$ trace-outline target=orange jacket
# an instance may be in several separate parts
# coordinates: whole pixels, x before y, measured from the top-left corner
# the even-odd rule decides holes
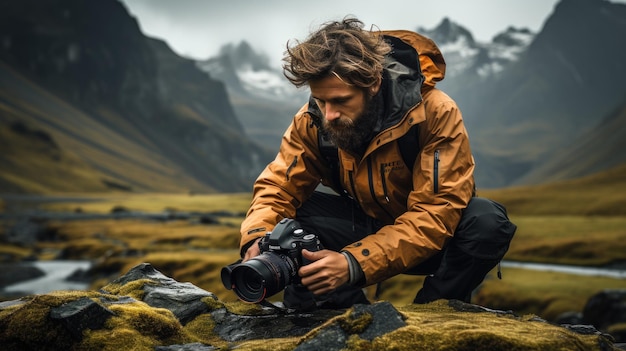
[[[339,151],[341,187],[360,204],[365,213],[387,224],[377,232],[344,248],[351,253],[361,266],[368,285],[384,280],[418,264],[438,252],[453,235],[462,211],[467,205],[474,191],[473,169],[474,163],[461,114],[455,102],[443,92],[435,88],[435,83],[443,79],[445,74],[445,62],[441,53],[433,41],[411,31],[389,31],[384,33],[392,42],[394,50],[386,62],[391,100],[385,102],[388,113],[380,133],[373,138],[360,161],[347,152]],[[333,177],[318,147],[317,127],[313,126],[311,118],[315,107],[305,104],[297,113],[285,133],[277,156],[260,175],[254,185],[252,204],[241,227],[241,245],[242,249],[271,229],[283,218],[295,218],[296,210],[312,193],[320,183],[331,186]],[[413,165],[405,165],[395,141],[415,124],[419,124],[419,141],[420,151]],[[422,76],[415,59],[415,49],[418,53]]]

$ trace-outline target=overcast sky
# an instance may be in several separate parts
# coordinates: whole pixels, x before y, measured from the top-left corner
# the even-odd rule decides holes
[[[347,15],[354,15],[363,21],[367,26],[374,25],[381,29],[402,29],[415,30],[420,26],[431,30],[446,17],[470,30],[477,41],[489,42],[493,36],[511,26],[528,28],[536,32],[540,31],[545,21],[551,14],[558,0],[378,0],[318,0],[309,2],[288,0],[122,0],[132,15],[136,17],[144,34],[163,39],[180,55],[197,59],[205,59],[218,53],[220,46],[229,43],[237,44],[243,40],[249,42],[255,50],[268,56],[272,65],[278,67],[287,41],[291,39],[305,39],[307,35],[328,20],[338,20]]]

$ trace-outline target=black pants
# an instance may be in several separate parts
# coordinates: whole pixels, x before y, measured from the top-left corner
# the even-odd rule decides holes
[[[485,198],[474,197],[464,211],[454,236],[447,244],[442,251],[418,265],[407,270],[405,274],[427,275],[422,288],[417,293],[413,303],[425,303],[440,299],[456,299],[469,302],[473,291],[483,280],[486,275],[504,256],[517,227],[509,221],[505,208],[496,202]],[[350,198],[320,192],[316,192],[298,211],[296,218],[307,232],[317,234],[325,248],[336,251],[377,231],[384,224],[366,215]],[[369,303],[361,288],[344,286],[327,295],[315,297],[302,287],[288,286],[284,294],[284,302],[287,307],[305,309],[316,307],[325,308],[345,308],[357,303]]]

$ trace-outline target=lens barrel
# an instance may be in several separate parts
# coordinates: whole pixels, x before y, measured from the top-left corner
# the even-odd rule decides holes
[[[271,252],[266,252],[232,268],[230,272],[230,279],[231,287],[240,299],[246,302],[257,303],[281,291],[291,283],[292,279],[297,273],[298,268],[296,262],[288,256],[278,254]]]

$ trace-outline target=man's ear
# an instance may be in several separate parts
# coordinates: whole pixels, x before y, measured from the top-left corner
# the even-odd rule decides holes
[[[369,93],[372,97],[376,95],[379,91],[382,84],[382,78],[379,78],[375,84],[369,88]]]

